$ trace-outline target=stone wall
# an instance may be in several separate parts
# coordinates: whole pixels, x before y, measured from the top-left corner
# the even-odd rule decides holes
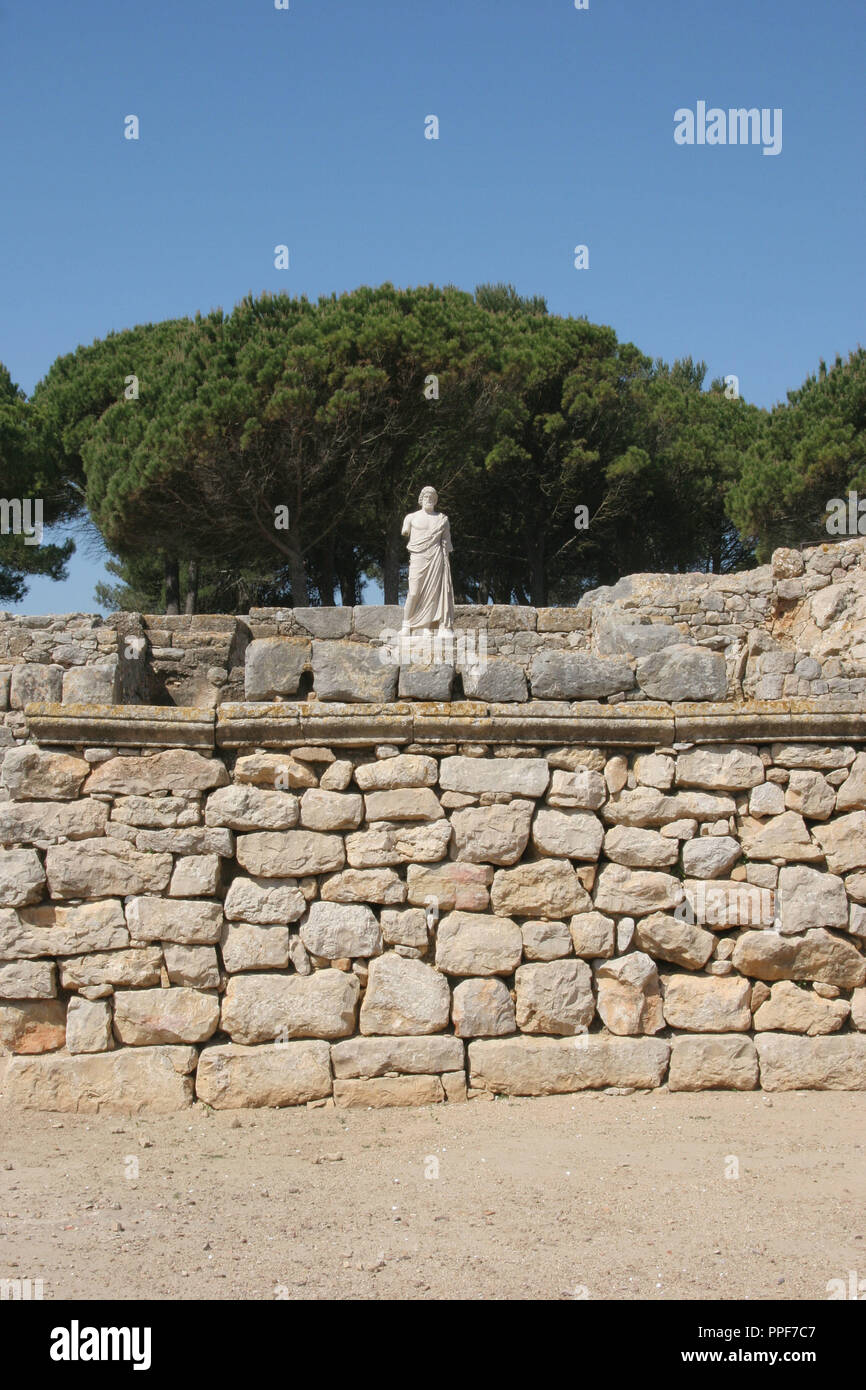
[[[383,1106],[608,1088],[863,1089],[866,1084],[866,718],[862,699],[829,697],[761,702],[650,703],[632,700],[429,703],[225,702],[216,710],[45,703],[28,706],[0,755],[0,1029],[0,1094],[7,1105],[65,1110],[167,1111],[201,1101],[215,1107],[308,1104]],[[539,632],[535,627],[499,628],[512,640]]]
[[[255,609],[245,615],[15,617],[0,613],[0,719],[17,727],[27,702],[160,704],[209,709],[239,700],[357,702],[478,700],[506,704],[532,700],[675,701],[726,701],[863,696],[866,686],[866,537],[803,551],[777,550],[770,565],[733,575],[633,575],[585,595],[576,607],[463,606],[457,608],[454,641],[440,649],[407,651],[395,641],[402,610],[390,607]]]

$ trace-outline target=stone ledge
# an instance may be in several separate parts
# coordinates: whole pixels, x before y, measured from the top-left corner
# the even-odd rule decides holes
[[[541,745],[668,746],[676,743],[866,740],[866,710],[857,699],[789,700],[769,702],[669,704],[631,701],[620,703],[530,701],[522,704],[490,704],[472,701],[353,704],[312,701],[254,703],[232,702],[210,709],[162,706],[29,704],[24,711],[28,730],[41,744],[203,748],[274,747],[331,744],[339,746],[468,742]]]
[[[717,742],[823,741],[840,738],[866,739],[866,710],[862,701],[852,698],[822,698],[818,699],[788,699],[776,701],[748,701],[741,704],[727,703],[676,703],[670,707],[675,721],[677,742]]]
[[[25,708],[24,713],[28,731],[42,744],[56,744],[159,747],[214,748],[214,710],[196,707],[156,706],[137,705],[30,703]]]

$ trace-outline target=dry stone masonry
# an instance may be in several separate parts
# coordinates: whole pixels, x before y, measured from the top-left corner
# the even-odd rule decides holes
[[[200,1102],[216,1108],[299,1105],[390,1106],[601,1088],[866,1089],[866,579],[862,541],[806,552],[777,552],[770,568],[732,577],[634,576],[568,610],[459,609],[454,623],[486,623],[489,662],[470,699],[460,673],[382,663],[380,635],[395,617],[385,609],[312,609],[235,618],[88,620],[9,620],[0,624],[0,659],[10,664],[0,736],[0,1105],[76,1111],[165,1112]],[[186,633],[173,689],[199,699],[158,698],[152,682],[178,635]],[[188,652],[219,652],[204,674]]]

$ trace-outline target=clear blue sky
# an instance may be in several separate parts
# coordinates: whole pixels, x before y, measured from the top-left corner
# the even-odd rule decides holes
[[[330,293],[370,284],[513,282],[521,292],[543,294],[553,312],[588,315],[653,355],[704,357],[711,377],[735,372],[746,398],[770,406],[826,359],[864,342],[864,91],[866,15],[862,0],[593,0],[584,12],[561,0],[292,0],[286,12],[269,0],[75,0],[0,0],[0,105],[7,183],[0,224],[0,358],[29,393],[58,354],[139,322],[233,306],[246,292]],[[673,112],[701,100],[710,106],[783,108],[783,148],[775,158],[754,147],[677,146]],[[35,580],[21,611],[94,611],[93,588],[103,566],[80,548],[64,585]],[[574,270],[573,247],[589,245],[590,269]],[[290,246],[290,270],[273,268],[277,243]],[[124,116],[140,118],[140,140],[123,139]],[[440,140],[424,139],[424,118],[439,117]]]

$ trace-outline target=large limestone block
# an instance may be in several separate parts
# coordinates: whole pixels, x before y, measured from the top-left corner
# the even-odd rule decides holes
[[[426,913],[420,908],[407,908],[399,910],[383,909],[379,916],[384,939],[389,945],[402,945],[426,951],[428,940]]]
[[[97,1053],[111,1050],[114,1045],[112,1034],[112,1012],[110,1003],[105,999],[90,1000],[74,995],[69,1001],[67,1014],[66,1047],[70,1054]]]
[[[406,1075],[374,1079],[334,1080],[334,1097],[336,1108],[382,1108],[420,1106],[445,1102],[445,1093],[440,1076]]]
[[[652,787],[664,791],[669,790],[673,784],[675,775],[675,762],[673,757],[657,753],[637,755],[634,760],[634,775],[638,784]]]
[[[859,1031],[866,1032],[866,989],[862,988],[853,989],[850,1004],[852,1026]]]
[[[300,934],[302,941],[311,954],[331,960],[350,958],[365,958],[379,954],[382,949],[382,934],[378,919],[369,907],[326,901],[316,901],[311,904],[307,918],[301,925]]]
[[[514,922],[508,918],[485,914],[454,911],[441,919],[438,926],[436,942],[436,966],[441,972],[461,976],[483,976],[512,973],[521,960],[523,943],[520,930]]]
[[[156,853],[167,853],[185,856],[215,854],[224,858],[231,858],[235,851],[234,833],[225,828],[217,827],[202,828],[194,827],[181,829],[155,830],[138,830],[135,834],[135,845],[138,850]]]
[[[40,900],[45,882],[45,874],[40,860],[35,851],[28,849],[19,849],[4,851],[0,850],[0,908],[13,908],[35,903]]]
[[[675,908],[684,898],[684,889],[680,880],[666,873],[649,870],[632,870],[620,864],[605,864],[599,874],[596,885],[594,904],[597,910],[618,915],[626,914],[636,916]]]
[[[375,868],[393,865],[402,862],[401,855],[396,846],[395,826],[384,825],[347,835],[345,842],[347,861],[350,867],[363,869]],[[432,824],[446,824],[444,822]]]
[[[736,791],[750,790],[764,781],[764,765],[756,752],[728,745],[714,745],[680,753],[676,762],[676,782],[678,786],[697,787],[705,790]]]
[[[455,852],[457,860],[505,866],[517,863],[528,844],[534,801],[517,799],[509,803],[482,807],[471,807],[453,812],[451,819]]]
[[[585,767],[581,767],[573,770],[554,770],[547,798],[548,805],[556,808],[589,811],[598,810],[607,799],[607,786],[603,776],[596,770]]]
[[[45,868],[51,897],[57,899],[88,899],[162,892],[168,887],[172,866],[171,854],[141,852],[122,840],[106,839],[53,846],[48,849]]]
[[[451,700],[455,669],[452,664],[435,662],[420,664],[414,661],[411,665],[401,665],[398,688],[398,700],[406,699],[439,702],[447,702]]]
[[[796,812],[787,811],[773,818],[755,833],[750,833],[744,826],[743,837],[743,849],[749,859],[758,861],[780,859],[784,860],[817,863],[825,856],[811,838],[803,817]],[[826,827],[814,826],[816,836]]]
[[[630,623],[624,620],[622,614],[615,609],[607,611],[595,627],[594,635],[599,652],[604,655],[609,654],[637,657],[645,656],[674,644],[683,644],[683,633],[676,627],[667,623]]]
[[[372,903],[391,905],[403,903],[407,895],[407,886],[391,868],[360,870],[350,868],[325,878],[320,884],[321,898],[327,902],[343,904]]]
[[[571,959],[521,965],[515,973],[517,1025],[522,1032],[533,1034],[574,1035],[587,1029],[595,1013],[595,1000],[592,989],[592,973],[585,961]]]
[[[176,860],[169,887],[169,896],[174,897],[213,896],[220,892],[221,884],[220,856],[214,852],[194,855],[181,856]]]
[[[63,668],[57,664],[23,663],[15,666],[11,674],[9,690],[9,703],[12,710],[24,709],[27,704],[44,702],[51,703],[59,703],[62,699]]]
[[[811,928],[826,927],[847,928],[849,916],[849,906],[842,878],[801,865],[782,867],[779,875],[777,897],[779,908],[779,931],[784,935],[801,933]]]
[[[532,840],[535,847],[542,854],[591,862],[598,860],[604,838],[604,831],[601,821],[594,814],[576,810],[559,810],[542,806],[537,810],[532,826]]]
[[[485,911],[490,901],[489,886],[493,880],[494,871],[491,867],[469,863],[450,862],[442,865],[426,866],[409,864],[407,871],[408,903],[417,906],[426,906],[432,901],[440,913],[454,910]]]
[[[342,836],[305,830],[280,832],[255,832],[237,837],[237,862],[253,876],[268,878],[302,877],[341,869],[345,863],[345,851]]]
[[[363,798],[359,795],[319,789],[310,789],[305,792],[301,800],[301,823],[305,828],[318,831],[355,830],[361,823],[364,812]]]
[[[563,958],[572,954],[572,941],[569,929],[565,922],[544,920],[528,920],[521,924],[524,957],[528,961],[546,961]]]
[[[741,856],[742,850],[740,843],[733,836],[717,836],[711,835],[692,839],[683,843],[683,866],[685,874],[691,878],[700,879],[716,879],[727,873],[736,863]]]
[[[748,981],[735,976],[720,977],[678,974],[661,976],[661,983],[665,1020],[669,1026],[695,1032],[704,1033],[747,1031],[751,1026],[752,1018],[750,1006],[751,988]]]
[[[710,1035],[698,1036],[676,1035],[671,1040],[671,1056],[668,1083],[670,1091],[695,1091],[711,1089],[736,1090],[754,1090],[758,1083],[758,1060],[755,1045],[750,1038],[728,1034]]]
[[[214,1032],[219,1022],[220,1008],[218,995],[183,987],[172,987],[168,989],[137,989],[116,992],[114,998],[114,1030],[120,1042],[133,1046],[205,1042]]]
[[[516,916],[547,919],[558,919],[588,910],[593,904],[568,860],[547,859],[495,871],[491,892],[491,904],[495,913],[505,916]]]
[[[472,1087],[506,1095],[547,1095],[614,1086],[653,1088],[661,1084],[668,1065],[670,1044],[658,1038],[619,1038],[603,1033],[567,1038],[519,1037],[473,1041],[469,1045],[469,1082]]]
[[[339,1038],[353,1033],[360,986],[356,975],[333,969],[322,969],[308,976],[243,974],[232,976],[228,983],[222,1005],[221,1028],[233,1041],[249,1045],[272,1041],[280,1036],[288,1038]]]
[[[675,644],[638,660],[636,671],[638,684],[648,699],[673,702],[696,701],[723,701],[727,692],[726,662],[723,655],[706,648]]]
[[[442,759],[440,766],[440,785],[442,789],[474,795],[490,792],[501,792],[520,797],[539,797],[546,791],[550,775],[548,763],[544,758],[477,758],[461,756],[449,756]]]
[[[437,860],[445,858],[452,835],[449,820],[430,820],[415,824],[401,824],[389,827],[393,836],[393,846],[399,854],[401,863],[433,863]]]
[[[355,781],[362,792],[420,787],[435,787],[438,775],[438,765],[435,758],[425,755],[399,754],[395,756],[359,765],[354,772]]]
[[[181,944],[214,944],[219,941],[223,923],[222,903],[200,899],[187,900],[143,896],[130,898],[126,905],[126,919],[132,942],[172,941]]]
[[[62,687],[62,700],[64,704],[114,704],[123,702],[122,678],[119,659],[115,656],[110,659],[109,665],[74,667],[64,671]]]
[[[226,971],[230,973],[268,969],[287,969],[289,962],[289,930],[287,926],[272,924],[262,926],[243,922],[227,922],[223,927],[220,943],[223,961]]]
[[[616,948],[616,925],[614,919],[592,909],[572,917],[570,923],[570,934],[575,955],[585,959],[608,958],[613,956]]]
[[[294,607],[291,611],[291,616],[296,624],[303,628],[316,638],[335,639],[351,635],[353,611],[351,607],[329,607]]]
[[[853,943],[821,928],[807,930],[803,935],[787,937],[772,931],[747,931],[738,936],[732,958],[734,967],[741,974],[766,981],[789,979],[816,981],[845,989],[856,988],[866,983],[866,958]]]
[[[0,963],[0,999],[12,1000],[25,999],[53,999],[56,995],[56,966],[49,961],[25,960]]]
[[[866,810],[866,753],[861,752],[856,757],[849,770],[847,779],[839,788],[836,794],[836,809],[839,813],[860,810]]]
[[[267,790],[248,784],[236,784],[218,789],[209,796],[205,810],[205,823],[211,827],[224,827],[239,831],[278,830],[292,829],[297,823],[299,816],[299,799],[288,792]]]
[[[163,956],[160,947],[141,947],[103,953],[99,952],[69,957],[60,961],[61,986],[66,990],[74,990],[99,987],[108,989],[130,987],[141,988],[159,985]]]
[[[356,1037],[331,1045],[331,1059],[335,1078],[372,1078],[391,1073],[428,1075],[464,1070],[464,1045],[459,1038],[449,1035],[420,1036],[398,1037]],[[484,984],[499,984],[485,980]]]
[[[616,824],[604,835],[604,856],[611,861],[631,868],[648,869],[659,869],[668,867],[677,862],[679,850],[678,841],[663,837],[658,831]]]
[[[332,1089],[328,1043],[322,1040],[305,1040],[256,1046],[236,1044],[213,1044],[202,1049],[196,1073],[196,1098],[215,1109],[281,1107],[298,1105],[329,1096]]]
[[[434,791],[429,786],[388,791],[375,791],[367,793],[364,798],[366,819],[370,822],[381,821],[433,821],[444,817],[444,812]]]
[[[858,811],[840,817],[827,823],[814,825],[814,834],[826,857],[827,866],[832,873],[841,874],[857,869],[866,868],[866,812]]]
[[[492,978],[471,978],[462,981],[454,988],[452,1002],[452,1018],[455,1034],[461,1038],[508,1035],[516,1031],[515,1007],[511,994],[502,980]]]
[[[108,808],[104,802],[86,798],[82,801],[0,801],[0,845],[24,845],[62,839],[70,840],[86,840],[98,835],[104,835],[108,820]]]
[[[529,671],[533,699],[597,700],[616,693],[629,691],[634,685],[634,674],[628,662],[618,658],[602,659],[586,653],[561,650],[536,651]]]
[[[633,789],[625,789],[606,803],[602,809],[602,816],[607,823],[641,827],[654,827],[685,819],[700,821],[716,821],[736,813],[736,802],[727,794],[711,792],[685,791],[667,795],[653,787],[641,786]]]
[[[261,926],[275,924],[285,925],[300,919],[306,908],[306,902],[294,878],[281,879],[238,876],[230,884],[224,903],[224,914],[227,919]]]
[[[262,701],[293,696],[297,694],[301,677],[310,660],[312,644],[307,640],[276,636],[255,639],[248,645],[245,656],[244,683],[246,701]]]
[[[810,1038],[781,1033],[758,1034],[755,1040],[760,1066],[761,1087],[767,1091],[812,1089],[825,1090],[866,1090],[866,1037],[862,1033]]]
[[[196,1063],[196,1048],[188,1046],[156,1046],[145,1048],[124,1048],[103,1053],[76,1055],[55,1053],[37,1058],[13,1057],[9,1059],[0,1089],[5,1105],[12,1109],[30,1109],[68,1112],[118,1114],[164,1114],[187,1108],[193,1100],[193,1079],[191,1075]]]
[[[0,999],[0,1048],[16,1054],[34,1055],[64,1047],[66,1033],[66,1004],[57,999]]]
[[[85,793],[105,793],[146,796],[155,793],[190,791],[206,791],[227,785],[230,778],[223,764],[218,758],[207,758],[192,750],[173,749],[140,757],[115,757],[99,765],[91,774],[84,787]]]
[[[418,960],[405,958],[392,951],[371,960],[365,997],[361,1007],[359,1024],[361,1033],[393,1035],[438,1033],[446,1027],[449,1020],[451,999],[447,980],[436,969]]]
[[[17,914],[0,912],[0,959],[7,958],[72,955],[78,953],[119,949],[129,947],[129,935],[120,901],[115,898],[75,906],[43,905],[21,909]]]
[[[387,648],[344,641],[317,641],[312,643],[312,663],[314,674],[314,689],[319,700],[332,701],[385,703],[395,700],[399,667],[387,660]]]
[[[633,942],[636,947],[656,959],[660,959],[690,969],[702,969],[712,955],[716,939],[713,934],[697,925],[664,913],[654,913],[640,919],[636,924]]]
[[[704,880],[684,879],[685,903],[677,909],[677,915],[689,921],[694,920],[716,930],[722,931],[734,926],[760,926],[773,927],[776,920],[775,890],[744,881],[730,880]]]
[[[372,868],[401,863],[425,864],[442,860],[447,853],[452,834],[451,825],[446,819],[431,822],[390,824],[379,823],[367,830],[346,836],[347,860],[352,868]]]
[[[855,750],[849,746],[823,746],[819,744],[780,744],[772,744],[771,753],[774,765],[785,768],[806,768],[826,771],[839,770],[852,765],[855,760]]]
[[[639,950],[619,958],[604,962],[596,968],[599,1014],[608,1029],[616,1035],[652,1034],[661,1030],[665,1024],[656,965],[648,955]]]
[[[458,667],[462,680],[463,692],[466,699],[498,703],[525,702],[527,698],[527,682],[523,667],[516,661],[494,657],[474,665],[470,663]]]
[[[13,800],[35,801],[44,800],[73,800],[78,796],[82,783],[90,771],[90,765],[83,759],[62,754],[43,751],[32,745],[9,748],[3,760],[0,782]]]
[[[273,789],[294,790],[309,788],[317,785],[316,773],[309,766],[286,753],[266,752],[238,757],[234,770],[234,778],[237,783],[256,785]]]
[[[849,1016],[851,1009],[847,1001],[840,999],[824,999],[810,990],[799,987],[791,981],[779,981],[772,986],[769,997],[756,1011],[754,1017],[754,1028],[761,1031],[788,1032],[817,1036],[837,1032]]]
[[[834,788],[821,773],[811,770],[791,770],[785,794],[785,804],[787,808],[795,811],[812,820],[826,821],[832,815],[836,805],[836,793]]]
[[[190,946],[166,943],[163,949],[165,967],[172,985],[188,986],[200,989],[217,989],[220,983],[220,972],[215,948],[211,946]]]

